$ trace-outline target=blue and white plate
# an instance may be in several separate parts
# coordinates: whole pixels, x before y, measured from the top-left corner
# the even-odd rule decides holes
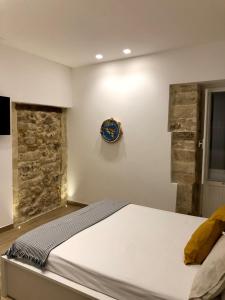
[[[122,132],[121,128],[121,124],[113,119],[112,117],[111,119],[109,119],[105,120],[102,124],[100,134],[101,132],[102,137],[105,141],[109,143],[113,143],[117,141],[121,136]]]

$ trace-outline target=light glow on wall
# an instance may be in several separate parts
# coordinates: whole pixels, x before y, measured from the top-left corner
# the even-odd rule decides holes
[[[130,93],[133,91],[138,90],[143,87],[147,80],[144,74],[142,73],[137,72],[131,73],[127,72],[129,73],[121,74],[113,74],[109,75],[102,79],[102,85],[104,89],[107,89],[113,92],[125,94],[129,92]]]
[[[74,199],[76,188],[74,181],[75,180],[69,180],[69,179],[68,177],[67,188],[67,200],[71,201],[69,200],[73,201]]]

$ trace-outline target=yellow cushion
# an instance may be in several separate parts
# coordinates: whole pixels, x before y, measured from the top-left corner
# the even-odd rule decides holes
[[[210,218],[210,219],[214,219],[219,220],[225,222],[225,205],[219,208],[214,212]]]
[[[191,238],[187,244],[184,250],[184,263],[187,264],[201,264],[208,255],[216,242],[221,235],[223,230],[225,230],[225,222],[215,219],[211,219],[211,218],[207,220],[202,224],[201,224],[193,234]]]

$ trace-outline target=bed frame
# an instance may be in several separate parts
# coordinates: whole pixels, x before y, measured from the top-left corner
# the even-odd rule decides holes
[[[2,297],[8,297],[17,300],[50,300],[48,299],[60,300],[64,299],[69,300],[88,300],[92,299],[105,300],[115,300],[115,299],[103,294],[71,281],[63,277],[49,271],[42,271],[34,267],[12,259],[9,260],[5,255],[1,259],[1,275]]]

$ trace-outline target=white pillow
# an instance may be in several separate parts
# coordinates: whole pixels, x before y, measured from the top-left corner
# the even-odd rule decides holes
[[[199,299],[206,300],[213,299],[217,296],[222,293],[225,288],[225,235],[222,235],[217,242],[201,266],[194,279],[192,287],[190,294],[189,299],[195,300]]]

